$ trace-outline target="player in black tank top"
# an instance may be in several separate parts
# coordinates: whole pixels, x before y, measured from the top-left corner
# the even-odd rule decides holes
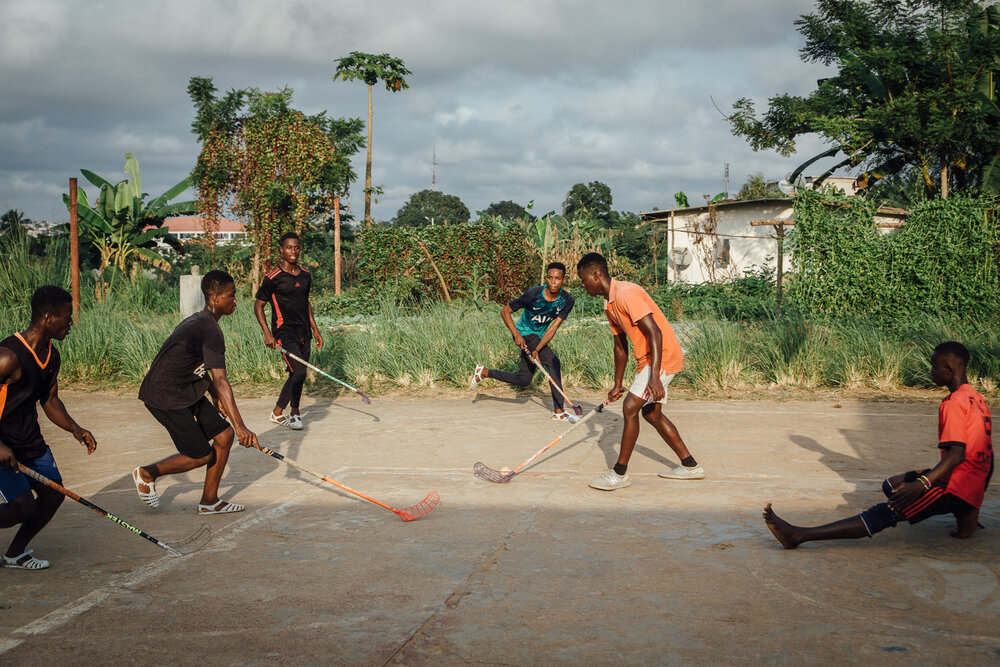
[[[24,569],[41,569],[49,566],[48,562],[33,557],[26,546],[54,516],[65,496],[15,471],[18,462],[50,477],[60,478],[50,451],[41,434],[37,416],[37,404],[41,404],[50,421],[69,432],[93,454],[97,443],[89,431],[80,427],[68,414],[58,394],[59,355],[50,340],[63,340],[72,326],[72,305],[70,296],[64,289],[44,285],[33,294],[31,323],[25,331],[13,335],[0,342],[0,500],[0,529],[21,525],[0,562],[2,566]]]

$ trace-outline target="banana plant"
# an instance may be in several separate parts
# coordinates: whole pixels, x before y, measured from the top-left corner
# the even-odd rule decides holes
[[[132,153],[126,153],[124,172],[130,178],[114,184],[87,169],[80,169],[83,176],[92,184],[100,189],[97,199],[92,206],[85,192],[81,189],[78,194],[77,214],[81,224],[81,230],[100,254],[102,276],[109,266],[123,273],[138,262],[144,262],[169,272],[171,267],[153,248],[158,238],[172,238],[162,224],[167,217],[192,214],[196,211],[195,202],[191,201],[169,204],[169,201],[190,187],[190,179],[186,178],[161,195],[147,202],[147,193],[142,192],[141,177],[138,161]],[[63,194],[64,202],[69,209],[69,196]]]

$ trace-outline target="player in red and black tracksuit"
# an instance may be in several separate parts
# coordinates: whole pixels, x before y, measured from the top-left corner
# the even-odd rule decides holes
[[[294,233],[289,232],[282,236],[280,242],[281,259],[277,268],[266,275],[255,296],[255,315],[262,330],[265,344],[273,349],[282,348],[308,362],[311,337],[315,337],[317,350],[323,347],[323,339],[315,322],[309,298],[311,278],[310,272],[298,265],[301,248],[300,238]],[[271,421],[297,430],[303,428],[299,408],[303,385],[306,377],[306,366],[283,354],[289,375],[280,393],[275,407],[270,417]],[[271,304],[272,321],[269,329],[264,312],[264,304]],[[283,410],[290,405],[289,415],[284,415]]]
[[[893,476],[883,482],[883,490],[889,501],[874,506],[857,516],[816,527],[799,527],[780,519],[767,504],[764,511],[766,525],[785,548],[791,549],[806,541],[869,537],[904,520],[914,524],[935,515],[953,514],[957,521],[957,528],[951,535],[958,538],[970,538],[978,525],[979,511],[992,474],[994,461],[991,437],[991,415],[983,397],[968,384],[966,369],[969,359],[968,350],[960,343],[948,342],[937,346],[931,358],[931,376],[936,385],[949,387],[950,393],[939,406],[938,448],[942,451],[936,467]]]
[[[18,471],[18,462],[58,483],[62,480],[53,456],[40,431],[37,414],[37,404],[41,404],[49,420],[70,433],[93,454],[97,442],[89,431],[80,427],[70,416],[58,395],[59,353],[50,341],[64,339],[72,326],[72,298],[64,289],[54,286],[43,286],[34,293],[31,302],[31,323],[25,331],[17,333],[0,342],[0,529],[21,525],[0,562],[1,566],[22,569],[43,569],[49,567],[49,562],[34,557],[27,545],[51,520],[64,499],[63,495]]]

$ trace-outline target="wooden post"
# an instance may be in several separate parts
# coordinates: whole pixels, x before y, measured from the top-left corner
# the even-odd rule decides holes
[[[341,232],[340,227],[341,223],[340,216],[340,197],[334,198],[334,211],[335,235],[334,239],[335,243],[335,295],[341,295],[341,276],[342,272],[341,259]]]
[[[777,264],[776,287],[776,301],[778,313],[780,315],[782,307],[783,267],[783,249],[784,227],[783,223],[775,226],[777,239]]]
[[[674,286],[678,283],[679,272],[677,268],[675,255],[676,251],[675,223],[674,210],[674,206],[671,204],[670,219],[670,241],[668,244],[668,269],[671,262],[673,262],[674,270]]]
[[[73,314],[79,321],[80,313],[80,289],[79,254],[78,214],[77,213],[78,201],[77,178],[69,178],[70,238],[70,262],[72,302]]]
[[[777,242],[777,259],[776,288],[776,303],[779,315],[782,307],[783,285],[783,277],[784,229],[786,225],[794,225],[794,219],[780,220],[782,219],[768,219],[764,220],[750,220],[750,226],[760,226],[764,225],[773,226],[775,230]]]

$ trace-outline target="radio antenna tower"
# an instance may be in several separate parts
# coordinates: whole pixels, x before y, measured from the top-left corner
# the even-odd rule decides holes
[[[729,191],[730,171],[730,167],[729,163],[725,163],[724,172],[724,199],[729,199]]]
[[[432,151],[432,184],[431,190],[436,192],[436,169],[437,165],[436,156],[436,147]]]

